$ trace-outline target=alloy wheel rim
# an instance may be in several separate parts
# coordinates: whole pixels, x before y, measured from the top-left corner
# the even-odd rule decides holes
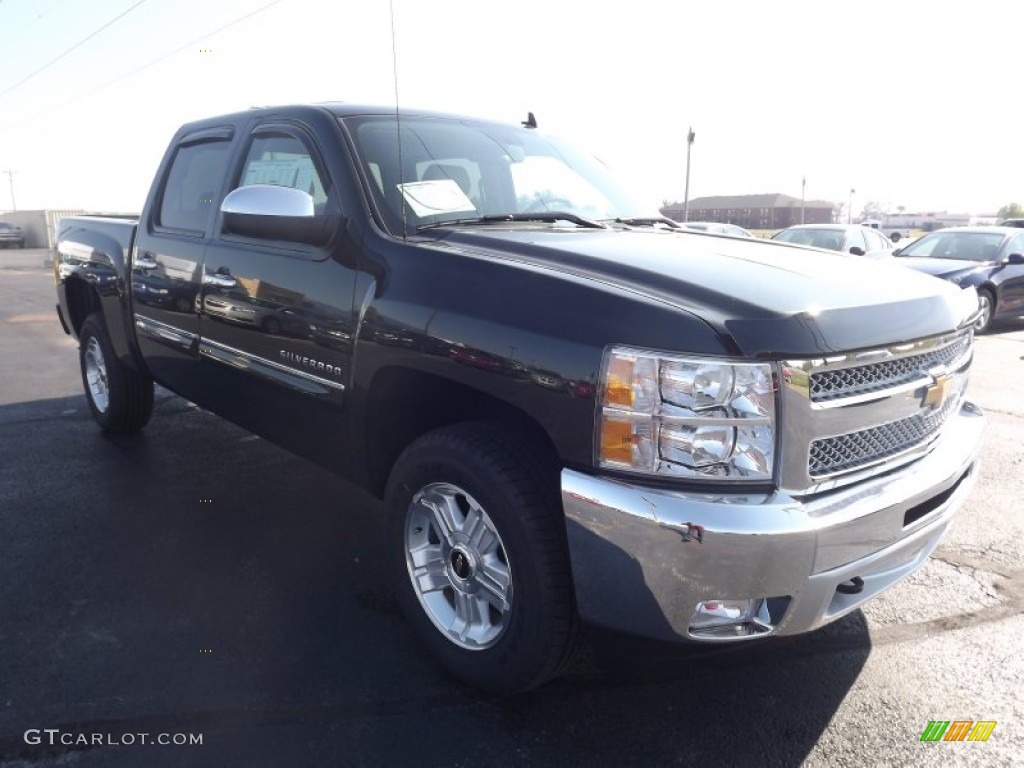
[[[85,365],[86,379],[90,398],[98,411],[105,414],[109,406],[109,386],[104,357],[98,341],[95,337],[90,337],[87,344],[85,356]]]
[[[992,312],[992,306],[988,296],[982,293],[983,294],[979,294],[979,303],[980,315],[976,323],[976,330],[980,330],[984,329],[990,320]]]
[[[406,514],[405,543],[407,568],[413,588],[422,607],[434,625],[449,641],[466,650],[483,650],[496,644],[509,626],[513,602],[512,573],[504,544],[493,522],[479,503],[463,489],[449,483],[434,483],[426,486],[413,496]]]

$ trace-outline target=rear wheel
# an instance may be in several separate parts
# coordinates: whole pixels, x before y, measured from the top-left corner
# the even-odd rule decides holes
[[[386,498],[390,519],[389,547],[392,551],[398,598],[404,614],[441,664],[456,678],[481,689],[506,694],[527,690],[549,680],[569,663],[575,644],[577,626],[564,533],[564,521],[543,469],[521,443],[484,424],[461,424],[424,435],[403,452],[391,473]]]
[[[988,289],[980,288],[978,292],[980,314],[975,326],[975,331],[980,334],[986,332],[990,329],[995,307],[995,299],[993,294]]]
[[[96,421],[105,432],[116,434],[132,434],[142,429],[148,421],[152,412],[154,392],[152,378],[127,366],[116,358],[102,316],[95,313],[88,316],[83,323],[79,334],[80,342],[80,364],[85,392],[90,409]]]

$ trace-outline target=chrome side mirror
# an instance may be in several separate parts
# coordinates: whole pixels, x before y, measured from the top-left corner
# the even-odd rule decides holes
[[[237,188],[226,196],[221,205],[223,216],[223,229],[225,233],[263,239],[298,242],[318,246],[325,245],[331,238],[334,223],[332,217],[316,214],[312,197],[306,192],[288,187],[257,184]]]

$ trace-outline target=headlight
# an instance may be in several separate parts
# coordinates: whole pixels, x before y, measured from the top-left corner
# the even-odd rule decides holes
[[[771,480],[774,467],[776,406],[775,397],[776,385],[770,363],[736,363],[705,359],[679,357],[617,346],[607,352],[602,373],[602,389],[597,464],[607,468],[667,476],[712,479]]]

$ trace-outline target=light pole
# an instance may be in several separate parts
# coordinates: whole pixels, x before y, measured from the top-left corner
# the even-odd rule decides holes
[[[17,211],[14,192],[13,179],[14,171],[9,169],[4,172],[9,176],[10,195],[11,197],[12,211]]]
[[[850,194],[848,212],[848,224],[852,223],[852,213],[853,197],[855,193],[855,188],[850,188]]]
[[[688,131],[687,144],[686,175],[684,198],[684,222],[688,222],[689,198],[690,168],[691,148],[695,138],[695,134],[691,126]]]
[[[801,204],[801,213],[800,222],[802,226],[805,222],[805,201],[806,179],[805,175],[802,179]]]

